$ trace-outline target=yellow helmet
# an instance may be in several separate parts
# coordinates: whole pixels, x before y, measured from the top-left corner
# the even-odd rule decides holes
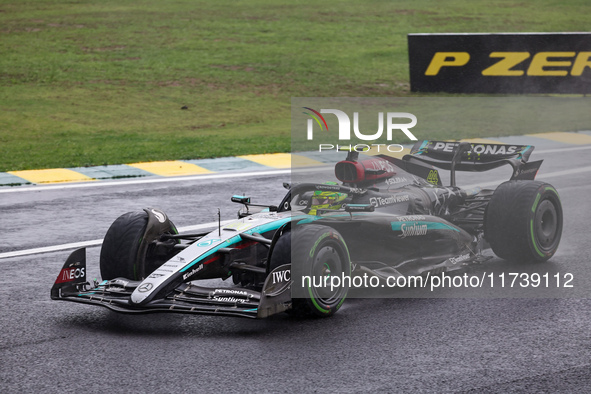
[[[336,192],[328,191],[315,191],[311,198],[311,202],[310,209],[308,213],[312,215],[316,215],[318,210],[337,210],[341,208],[343,204],[343,201],[349,196],[345,193]]]

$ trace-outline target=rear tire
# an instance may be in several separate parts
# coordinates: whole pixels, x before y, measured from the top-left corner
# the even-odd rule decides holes
[[[292,278],[299,280],[303,276],[322,278],[333,275],[350,277],[351,273],[350,259],[347,247],[341,235],[335,230],[327,226],[315,225],[303,225],[281,236],[274,247],[270,260],[270,270],[284,264],[291,264]],[[348,291],[348,286],[342,286],[331,291],[330,286],[326,287],[322,286],[316,287],[309,283],[307,287],[303,289],[305,297],[292,299],[292,309],[288,312],[293,315],[301,317],[311,316],[320,317],[332,316],[342,306]],[[293,287],[298,283],[292,283]]]
[[[100,256],[100,270],[102,279],[108,280],[120,277],[135,280],[142,280],[176,253],[171,250],[170,256],[156,255],[151,247],[144,248],[143,256],[138,255],[143,238],[146,233],[148,222],[148,214],[144,211],[125,213],[114,221],[107,232],[102,245]],[[172,232],[176,233],[176,227],[171,223]],[[165,233],[160,231],[160,235]]]
[[[560,242],[563,224],[563,211],[558,193],[550,184],[538,181],[509,181],[500,185],[495,191],[487,208],[485,218],[485,237],[494,252],[498,257],[512,261],[545,261],[554,255]]]

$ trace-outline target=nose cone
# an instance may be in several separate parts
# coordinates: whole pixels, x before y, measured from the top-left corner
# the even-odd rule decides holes
[[[134,291],[131,296],[130,300],[132,304],[142,304],[154,290],[158,286],[154,283],[148,279],[140,284]]]

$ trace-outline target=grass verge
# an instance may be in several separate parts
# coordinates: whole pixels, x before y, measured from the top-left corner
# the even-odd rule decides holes
[[[362,2],[347,0],[322,4],[309,0],[301,1],[250,0],[241,1],[147,0],[140,3],[128,0],[80,1],[41,0],[24,2],[2,0],[0,8],[0,171],[97,165],[171,159],[191,159],[254,153],[285,152],[290,150],[290,97],[338,97],[409,96],[406,34],[426,32],[581,31],[588,29],[588,3],[582,0],[521,2],[505,0],[476,1],[470,0],[440,1],[420,0],[395,2],[372,0]],[[475,129],[462,138],[488,135]],[[420,138],[431,138],[428,132]]]

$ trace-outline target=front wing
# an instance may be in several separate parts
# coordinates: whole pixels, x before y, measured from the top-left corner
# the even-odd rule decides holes
[[[60,273],[51,291],[51,299],[102,306],[117,312],[133,314],[164,312],[221,315],[254,318],[262,318],[291,309],[291,301],[290,282],[286,280],[276,280],[279,276],[272,273],[291,269],[289,265],[285,265],[278,267],[269,274],[261,291],[234,287],[223,287],[213,288],[198,286],[192,283],[183,283],[173,289],[163,298],[159,298],[142,305],[132,304],[130,300],[131,295],[139,286],[141,290],[142,282],[119,278],[91,283],[86,281],[86,268],[85,249],[79,249],[70,255]]]

